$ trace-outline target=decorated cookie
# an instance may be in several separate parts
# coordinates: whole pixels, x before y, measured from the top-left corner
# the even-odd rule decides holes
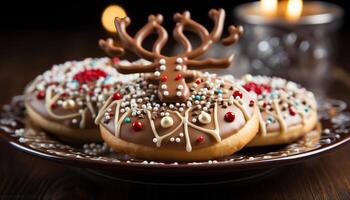
[[[259,115],[259,133],[249,144],[249,146],[260,146],[280,144],[284,144],[289,143],[302,136],[313,129],[316,125],[318,120],[317,115],[317,105],[313,93],[306,90],[306,89],[295,83],[284,79],[275,77],[257,76],[246,75],[236,83],[240,85],[244,88],[256,99],[260,110]]]
[[[98,127],[94,124],[94,120],[103,104],[110,95],[117,100],[123,98],[117,91],[124,82],[128,82],[137,77],[139,75],[121,75],[111,66],[113,62],[119,62],[118,59],[110,60],[109,58],[89,59],[91,58],[80,61],[73,61],[53,66],[51,69],[38,76],[27,88],[25,94],[25,104],[28,115],[34,123],[47,130],[60,138],[71,141],[80,141],[84,142],[93,141],[101,141]],[[119,61],[124,63],[128,63],[127,61]]]
[[[183,102],[166,103],[159,100],[158,93],[158,85],[151,84],[143,77],[131,84],[123,85],[120,91],[123,99],[117,100],[110,97],[96,119],[100,125],[102,136],[106,143],[117,151],[122,151],[137,157],[154,160],[183,161],[207,160],[229,155],[239,150],[255,136],[258,129],[258,121],[257,108],[252,97],[243,89],[214,76],[213,77],[206,73],[195,81],[187,84],[189,90],[189,98]],[[184,90],[179,87],[178,91]]]
[[[119,40],[123,46],[117,46],[110,40],[100,42],[101,47],[111,55],[123,53],[126,47],[141,57],[153,61],[149,64],[125,64],[117,63],[115,66],[120,73],[145,73],[137,80],[127,85],[123,85],[120,91],[122,98],[118,100],[110,97],[95,120],[100,127],[103,140],[114,149],[144,159],[166,161],[191,161],[215,159],[234,153],[246,145],[256,134],[258,130],[258,108],[250,94],[241,87],[226,81],[214,75],[207,73],[202,74],[195,69],[228,67],[234,57],[200,60],[195,59],[204,54],[214,43],[219,41],[221,37],[225,15],[224,10],[213,10],[208,13],[214,22],[213,30],[209,33],[206,28],[191,19],[189,12],[175,14],[174,18],[177,23],[174,32],[174,38],[184,46],[184,51],[175,56],[163,56],[161,51],[167,40],[167,32],[161,25],[163,19],[161,15],[150,16],[146,25],[133,37],[126,32],[126,27],[131,23],[129,18],[115,20]],[[229,26],[229,36],[221,40],[223,44],[228,45],[237,41],[242,32],[242,27]],[[198,35],[203,42],[193,50],[190,42],[183,33],[189,30]],[[151,51],[142,47],[143,40],[153,32],[157,33],[158,37]]]

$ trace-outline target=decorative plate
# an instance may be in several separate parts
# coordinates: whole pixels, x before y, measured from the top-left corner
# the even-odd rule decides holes
[[[38,157],[59,162],[68,165],[78,167],[84,172],[117,180],[125,180],[135,182],[143,182],[161,184],[192,184],[219,183],[229,181],[237,181],[258,176],[266,173],[277,167],[288,164],[294,163],[320,154],[336,147],[350,140],[350,112],[347,111],[347,106],[343,101],[331,99],[323,99],[319,101],[319,112],[320,122],[314,131],[309,132],[306,136],[293,143],[287,145],[259,148],[246,148],[235,154],[218,160],[211,160],[204,162],[180,163],[175,162],[171,163],[163,163],[136,159],[124,154],[113,152],[104,144],[97,144],[93,143],[80,146],[76,146],[63,143],[37,127],[33,126],[31,122],[25,117],[25,112],[22,96],[15,96],[10,104],[4,106],[0,116],[0,137],[6,141],[17,149]]]

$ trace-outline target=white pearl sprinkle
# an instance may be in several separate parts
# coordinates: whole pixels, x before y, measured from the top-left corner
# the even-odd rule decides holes
[[[161,72],[162,71],[166,70],[166,66],[165,65],[161,65],[160,68]]]
[[[163,94],[164,96],[168,96],[169,94],[169,92],[168,91],[164,91]]]
[[[181,140],[180,138],[176,138],[175,140],[178,144],[179,142],[180,144]]]
[[[159,60],[159,63],[162,65],[166,64],[166,60],[162,58],[162,59]]]
[[[183,85],[179,85],[178,84],[177,89],[182,90],[184,88]]]
[[[172,126],[173,126],[174,123],[172,118],[170,116],[166,116],[162,118],[161,121],[161,127],[164,128],[168,128]]]
[[[211,121],[211,116],[207,113],[203,111],[202,111],[200,115],[199,114],[198,118],[200,122],[200,123],[205,124],[209,124]]]
[[[247,74],[243,76],[243,79],[247,82],[248,82],[252,81],[253,77],[251,76],[253,75]]]
[[[152,142],[153,141],[155,143],[157,143],[157,138],[153,138]]]
[[[182,71],[182,66],[181,65],[177,65],[176,68],[176,70],[180,71],[181,69]]]
[[[184,137],[184,134],[182,133],[179,134],[180,137]]]
[[[176,59],[177,64],[178,63],[182,63],[183,61],[183,59],[179,57],[179,58]]]
[[[157,72],[154,72],[155,77],[156,76],[160,76],[160,72],[159,71],[155,71]]]
[[[174,136],[173,138],[172,136],[170,139],[171,142],[174,142],[175,140]]]
[[[179,91],[175,94],[178,96],[182,96],[182,92]]]
[[[161,89],[165,90],[166,88],[167,90],[167,85],[163,84],[161,85]]]

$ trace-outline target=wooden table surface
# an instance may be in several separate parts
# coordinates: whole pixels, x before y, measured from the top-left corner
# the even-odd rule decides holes
[[[34,157],[16,150],[0,140],[0,198],[18,198],[79,199],[106,199],[110,197],[117,199],[127,199],[141,197],[145,199],[156,199],[164,197],[171,199],[179,199],[186,198],[189,194],[197,199],[235,199],[239,197],[245,199],[350,199],[350,144],[346,144],[334,151],[317,158],[289,166],[283,167],[264,177],[238,184],[231,184],[187,187],[173,186],[158,186],[111,182],[91,179],[80,173],[79,169],[75,169],[53,162]],[[1,91],[0,100],[1,105],[9,101],[12,96],[21,93],[24,86],[38,74],[54,63],[60,63],[66,60],[79,59],[90,57],[103,56],[97,45],[99,34],[84,30],[71,32],[57,31],[26,32],[18,31],[4,32],[0,33],[0,87]],[[350,89],[344,91],[344,86],[340,87],[335,86],[331,95],[350,101],[350,94],[347,94]],[[349,59],[342,58],[340,63],[345,68]],[[337,72],[344,76],[343,71]],[[335,81],[334,85],[340,84]]]

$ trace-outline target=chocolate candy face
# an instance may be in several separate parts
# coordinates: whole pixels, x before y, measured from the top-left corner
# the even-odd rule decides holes
[[[123,83],[136,78],[139,75],[120,75],[112,66],[110,58],[101,58],[99,59],[86,59],[82,61],[75,61],[67,62],[63,64],[55,65],[52,68],[36,78],[26,91],[26,104],[39,115],[48,120],[73,129],[87,129],[96,128],[94,121],[100,107],[102,107],[103,103],[109,96],[117,91]]]
[[[108,100],[105,108],[103,108],[96,119],[99,124],[108,130],[110,134],[123,141],[144,146],[162,149],[171,149],[190,152],[193,150],[208,147],[219,143],[226,138],[238,132],[247,122],[253,115],[254,109],[254,105],[249,103],[254,100],[247,91],[213,75],[207,73],[187,85],[190,90],[190,97],[186,102],[178,103],[166,103],[159,100],[157,95],[158,89],[158,85],[153,85],[146,81],[142,77],[136,81],[123,86],[119,91],[122,94],[123,98],[119,100],[113,100],[112,97]],[[233,94],[239,91],[240,95],[235,97]],[[226,120],[226,116],[230,116],[230,120]],[[181,91],[181,87],[177,90]]]

